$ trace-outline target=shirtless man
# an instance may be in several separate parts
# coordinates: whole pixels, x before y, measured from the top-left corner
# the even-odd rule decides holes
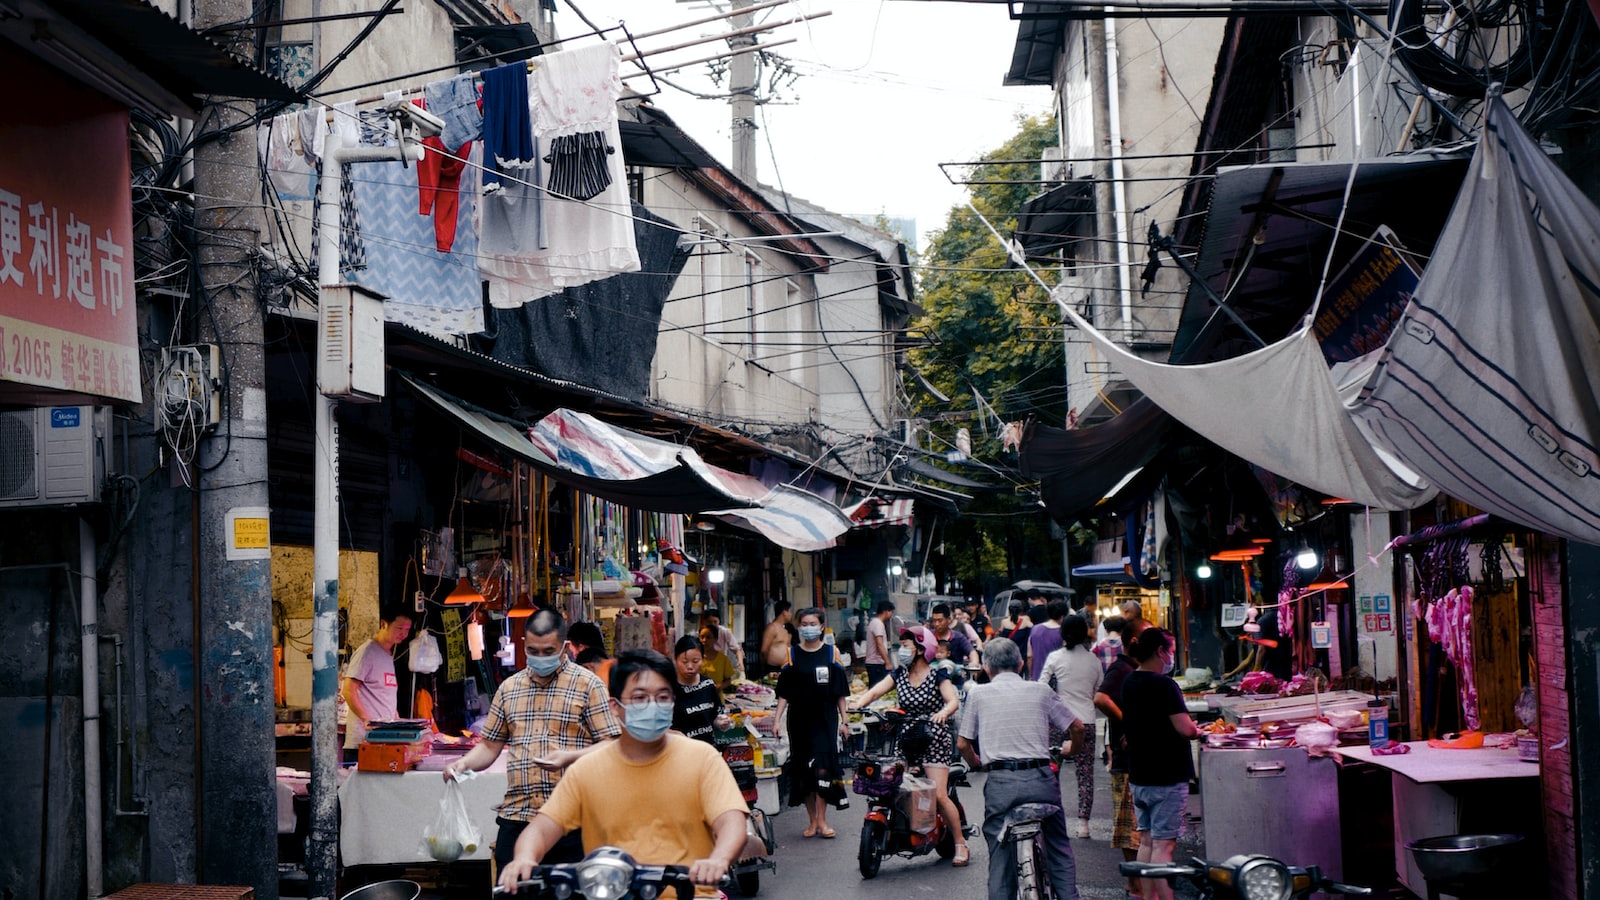
[[[773,603],[773,620],[764,631],[760,651],[762,660],[769,670],[776,671],[788,662],[791,642],[790,621],[792,617],[790,601],[779,599]]]

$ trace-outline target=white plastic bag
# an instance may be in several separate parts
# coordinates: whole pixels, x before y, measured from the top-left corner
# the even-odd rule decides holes
[[[443,663],[443,657],[436,637],[425,628],[420,630],[411,643],[410,652],[409,667],[412,672],[426,674],[435,672]]]
[[[445,786],[445,792],[440,801],[436,816],[423,832],[423,847],[430,857],[441,862],[453,861],[464,855],[470,856],[477,851],[480,838],[480,834],[468,813],[460,785],[455,781],[448,781]]]
[[[903,778],[899,791],[898,801],[910,830],[923,834],[929,834],[935,827],[936,805],[937,794],[934,783],[929,779],[907,774]]]

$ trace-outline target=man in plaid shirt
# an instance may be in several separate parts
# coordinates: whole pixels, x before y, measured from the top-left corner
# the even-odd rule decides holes
[[[551,795],[563,769],[621,731],[621,725],[610,706],[607,688],[598,676],[564,657],[567,625],[557,611],[545,609],[528,618],[524,635],[527,667],[504,681],[496,692],[478,744],[461,759],[443,771],[447,781],[464,771],[476,771],[491,765],[508,745],[507,792],[497,817],[499,829],[495,844],[496,865],[503,869],[512,858],[517,837]],[[568,833],[546,856],[545,863],[576,862],[583,858],[581,833]]]

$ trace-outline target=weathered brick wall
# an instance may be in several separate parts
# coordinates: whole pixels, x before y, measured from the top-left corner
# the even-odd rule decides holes
[[[1554,900],[1579,900],[1581,895],[1577,873],[1577,848],[1574,811],[1574,778],[1571,764],[1569,715],[1572,700],[1568,681],[1566,616],[1558,541],[1533,540],[1528,555],[1537,679],[1541,752],[1541,788],[1549,881],[1547,895]]]

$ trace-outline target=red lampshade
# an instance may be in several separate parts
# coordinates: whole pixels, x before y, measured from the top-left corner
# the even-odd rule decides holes
[[[515,601],[506,611],[507,618],[518,619],[531,617],[535,611],[529,596],[525,593],[520,593]]]
[[[469,605],[484,602],[485,598],[476,590],[469,579],[465,568],[460,568],[457,585],[445,599],[445,605]]]

